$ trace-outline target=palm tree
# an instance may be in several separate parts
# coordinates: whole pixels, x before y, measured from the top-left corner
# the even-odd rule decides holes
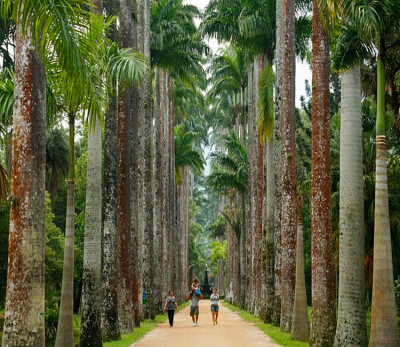
[[[390,36],[399,7],[396,1],[376,2],[367,3],[344,1],[340,4],[346,16],[347,21],[345,29],[339,39],[351,38],[351,49],[355,47],[362,51],[374,54],[377,50],[377,108],[376,131],[376,175],[375,198],[375,223],[374,246],[374,269],[371,323],[370,346],[387,345],[399,345],[399,338],[396,325],[396,315],[393,280],[393,266],[391,248],[391,241],[389,217],[387,182],[387,168],[385,124],[385,74],[384,61],[387,51],[398,46],[395,41],[390,44]],[[350,54],[342,54],[340,60],[343,64],[349,62]],[[350,52],[342,45],[338,47],[345,53]]]
[[[45,1],[39,3],[35,1],[14,1],[11,13],[11,1],[2,1],[1,6],[2,14],[12,18],[16,24],[16,46],[15,61],[16,71],[14,93],[14,106],[13,135],[14,141],[13,152],[12,199],[10,219],[10,228],[8,284],[3,341],[4,345],[30,345],[44,346],[44,258],[45,238],[44,234],[45,212],[45,144],[46,86],[43,56],[51,52],[56,55],[62,69],[70,74],[70,78],[87,81],[86,70],[82,63],[74,22],[78,15],[84,20],[85,14],[79,11],[80,5],[86,5],[86,1],[77,1],[68,4]],[[86,93],[92,85],[88,82],[83,89]],[[30,245],[29,253],[23,248],[26,244]],[[35,107],[25,107],[29,104]],[[34,30],[40,26],[41,30]],[[34,46],[34,50],[29,49]]]
[[[329,100],[330,96],[329,83],[330,73],[329,36],[327,31],[323,26],[317,0],[313,4],[313,27],[312,44],[313,48],[312,57],[313,70],[312,89],[319,92],[313,94],[312,103],[312,167],[311,171],[312,179],[311,192],[312,214],[311,222],[312,226],[312,313],[310,345],[331,345],[334,339],[336,322],[335,311],[335,294],[332,247],[331,192],[330,167],[330,136],[329,132],[330,116]]]
[[[295,254],[297,209],[296,208],[296,187],[295,154],[295,54],[295,8],[293,0],[284,0],[283,25],[283,33],[284,43],[282,63],[282,188],[281,249],[282,260],[281,267],[281,309],[280,326],[283,331],[290,332],[292,323],[294,292],[295,286]]]

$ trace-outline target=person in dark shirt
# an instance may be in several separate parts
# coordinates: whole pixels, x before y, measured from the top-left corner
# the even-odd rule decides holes
[[[173,327],[174,315],[175,308],[179,307],[178,306],[178,304],[174,296],[174,293],[171,289],[169,292],[169,295],[165,302],[164,309],[167,310],[169,322],[171,328]]]

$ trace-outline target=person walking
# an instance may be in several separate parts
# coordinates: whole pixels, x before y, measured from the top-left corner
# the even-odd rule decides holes
[[[199,283],[197,279],[195,279],[192,284],[191,289],[187,297],[190,301],[191,299],[190,314],[191,318],[192,316],[193,327],[197,327],[198,325],[199,311],[199,300],[203,298],[203,296],[200,291],[200,287]]]
[[[213,324],[214,325],[218,324],[219,303],[220,298],[218,293],[217,295],[217,288],[214,288],[213,293],[210,298],[211,304],[211,308]]]
[[[173,290],[169,290],[169,295],[165,302],[164,309],[167,310],[169,322],[171,328],[173,327],[174,315],[175,308],[179,307],[178,306],[178,304],[174,296],[174,294]]]

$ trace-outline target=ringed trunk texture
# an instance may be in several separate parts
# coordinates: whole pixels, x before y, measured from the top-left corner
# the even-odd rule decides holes
[[[312,252],[312,316],[310,346],[331,346],[334,341],[336,324],[335,311],[336,311],[332,243],[331,198],[330,159],[330,105],[329,76],[330,68],[329,45],[329,36],[321,21],[317,0],[313,0],[313,32],[312,39],[313,53],[312,60],[313,68],[312,87],[314,91],[312,101],[312,150],[311,187],[311,200],[312,210],[311,214]]]
[[[281,311],[280,326],[283,331],[290,332],[292,322],[295,286],[295,266],[296,224],[296,179],[295,156],[295,11],[294,0],[284,0],[283,4],[284,8],[283,17],[283,38],[284,42],[283,57],[282,88],[282,190],[281,252],[282,254],[281,275]]]
[[[385,75],[383,63],[378,55],[377,68],[378,68],[377,123],[376,152],[376,174],[375,197],[375,218],[374,251],[373,286],[371,318],[371,329],[369,346],[400,346],[400,341],[397,328],[396,315],[396,307],[394,291],[394,283],[390,225],[389,214],[389,204],[387,178],[387,163],[386,146],[385,125]]]
[[[274,264],[274,307],[272,319],[272,324],[276,326],[280,326],[281,298],[281,207],[281,170],[282,158],[281,154],[282,148],[282,126],[282,75],[283,35],[283,0],[278,0],[276,3],[276,37],[275,68],[275,113],[274,156],[275,186],[275,203],[278,208],[275,208],[274,215],[274,251],[275,255]]]
[[[45,171],[46,87],[44,66],[32,42],[29,30],[23,35],[21,25],[17,22],[16,29],[14,104],[13,109],[13,136],[10,219],[8,259],[7,288],[5,307],[5,317],[3,331],[2,346],[45,346],[45,323],[44,319],[45,307]]]
[[[75,117],[72,113],[69,117],[69,169],[67,195],[67,203],[66,222],[63,272],[60,307],[59,310],[59,319],[57,328],[56,345],[58,347],[73,345],[74,341],[73,330],[73,310],[74,276],[74,239],[75,187],[75,171],[74,154],[75,148],[74,144],[75,122]]]
[[[308,341],[310,334],[310,328],[308,320],[308,315],[304,268],[304,252],[303,229],[301,214],[301,210],[299,213],[297,228],[297,236],[296,259],[296,281],[294,305],[292,326],[291,331],[291,335],[292,339],[302,341]]]
[[[364,254],[364,206],[363,173],[362,135],[361,112],[361,101],[360,68],[357,67],[349,71],[342,73],[341,80],[342,91],[341,95],[340,174],[340,213],[339,224],[340,231],[339,246],[339,284],[337,325],[335,339],[335,346],[365,346],[367,337],[366,330],[366,300]]]

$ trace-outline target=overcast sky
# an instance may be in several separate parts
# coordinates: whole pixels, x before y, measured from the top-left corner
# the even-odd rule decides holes
[[[296,106],[300,108],[300,98],[302,95],[305,96],[305,80],[308,79],[311,83],[311,71],[307,63],[303,63],[297,59],[296,64]],[[200,10],[204,10],[210,0],[184,0],[184,4],[191,4],[197,6]],[[208,43],[213,52],[216,52],[218,49],[218,42],[215,40],[210,40]]]

